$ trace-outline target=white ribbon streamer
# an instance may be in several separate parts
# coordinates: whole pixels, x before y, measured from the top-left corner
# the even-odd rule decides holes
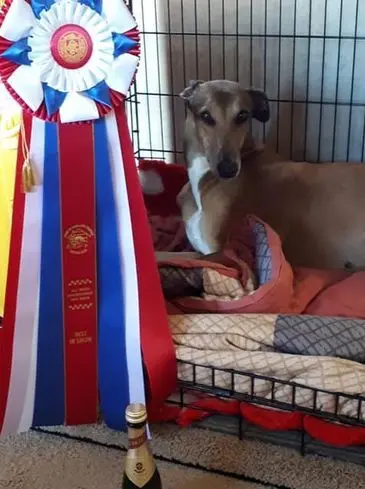
[[[120,255],[122,258],[122,263],[124,294],[127,362],[129,383],[130,401],[132,403],[137,402],[145,404],[144,384],[141,351],[138,283],[131,218],[122,155],[116,118],[114,112],[106,116],[106,126],[108,142],[110,163],[112,171],[114,194],[117,212]]]
[[[36,384],[38,349],[38,334],[39,312],[40,290],[39,288],[36,306],[36,311],[34,323],[34,330],[29,374],[28,375],[27,388],[24,406],[22,416],[19,423],[18,432],[21,433],[28,431],[32,425],[33,421],[35,402]]]
[[[37,185],[34,191],[26,194],[22,242],[22,250],[19,275],[12,363],[8,399],[3,427],[1,434],[4,435],[26,430],[30,428],[33,416],[35,388],[35,373],[37,358],[36,352],[33,351],[38,327],[37,321],[40,283],[41,244],[43,205],[43,185]],[[45,123],[38,119],[33,118],[32,126],[30,155],[33,167],[37,176],[37,183],[43,183]],[[30,390],[28,393],[28,385],[30,381]]]

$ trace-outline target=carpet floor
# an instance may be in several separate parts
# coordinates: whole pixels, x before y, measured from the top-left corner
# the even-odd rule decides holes
[[[0,488],[16,489],[120,489],[122,476],[124,452],[118,450],[39,433],[31,433],[5,439],[0,442]],[[202,489],[206,487],[210,489],[261,489],[263,486],[245,482],[191,468],[186,468],[173,463],[159,462],[159,468],[161,475],[164,489]]]
[[[233,436],[199,428],[180,429],[172,425],[154,427],[152,447],[161,471],[165,489],[195,489],[202,488],[217,489],[221,488],[246,489],[365,489],[365,467],[353,464],[310,455],[303,457],[294,450],[252,440],[239,440]],[[52,428],[0,440],[0,488],[29,489],[117,489],[120,485],[127,435],[109,430],[103,426],[85,426],[73,428]]]

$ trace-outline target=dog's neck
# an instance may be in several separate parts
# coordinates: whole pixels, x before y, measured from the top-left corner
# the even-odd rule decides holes
[[[201,210],[202,208],[200,185],[206,175],[210,173],[210,169],[208,160],[204,155],[200,154],[196,154],[191,160],[189,165],[188,172],[189,180],[191,187],[192,193],[198,209]]]

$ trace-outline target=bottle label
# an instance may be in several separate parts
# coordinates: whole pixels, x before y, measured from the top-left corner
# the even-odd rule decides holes
[[[146,432],[144,431],[141,435],[135,438],[129,438],[128,442],[129,444],[129,448],[132,449],[136,449],[142,446],[147,440]]]
[[[139,488],[144,488],[151,479],[156,469],[154,462],[152,457],[140,457],[127,457],[125,471],[127,476],[129,480]]]

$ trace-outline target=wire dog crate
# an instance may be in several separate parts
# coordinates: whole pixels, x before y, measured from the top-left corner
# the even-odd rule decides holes
[[[285,158],[315,162],[332,161],[364,161],[365,145],[365,65],[362,61],[362,54],[365,50],[365,1],[354,0],[149,0],[130,0],[130,5],[141,30],[142,56],[137,79],[130,93],[129,120],[137,159],[154,158],[176,163],[183,162],[183,130],[185,110],[179,95],[190,79],[230,79],[240,82],[244,86],[263,89],[269,97],[272,115],[271,120],[265,127],[254,121],[252,130],[256,138],[274,146]],[[295,394],[298,385],[287,382],[287,386],[292,390],[292,403],[281,403],[274,398],[264,399],[254,393],[254,384],[261,376],[231,371],[232,389],[223,391],[213,385],[215,372],[212,367],[212,385],[204,386],[195,381],[181,383],[179,405],[185,405],[185,392],[194,391],[251,402],[289,411],[297,410]],[[365,426],[361,414],[365,401],[362,396],[348,396],[358,403],[358,414],[355,419],[338,415],[337,406],[333,412],[323,412],[317,405],[318,390],[312,389],[313,403],[303,412],[350,425]],[[234,386],[235,375],[251,375],[252,391],[243,395],[236,392]],[[365,448],[360,448],[350,458],[365,464]],[[299,447],[304,454],[306,450],[306,438],[301,432]],[[336,407],[343,393],[327,393],[336,397]],[[277,379],[264,378],[275,386]],[[238,425],[238,433],[242,433],[242,424]]]
[[[138,103],[132,122],[135,137],[134,141],[139,157],[162,157],[168,161],[181,162],[184,107],[179,95],[190,79],[215,79],[226,78],[238,81],[244,86],[265,89],[271,103],[272,119],[264,128],[258,123],[253,128],[256,137],[264,139],[275,146],[286,157],[296,160],[319,161],[364,160],[365,144],[365,88],[363,83],[365,68],[362,58],[365,46],[365,3],[358,0],[152,0],[148,2],[133,0],[132,8],[142,32],[142,57],[136,84],[132,96]]]
[[[250,403],[254,405],[277,409],[289,413],[299,413],[312,416],[322,420],[354,427],[365,427],[365,420],[362,414],[365,403],[365,396],[353,395],[313,388],[293,382],[247,372],[214,367],[209,367],[190,362],[178,360],[178,366],[191,369],[191,381],[179,381],[179,394],[168,401],[172,404],[210,412],[209,407],[195,407],[191,403],[191,395],[197,394],[210,395],[222,399]],[[300,451],[302,455],[311,453],[333,457],[365,465],[365,447],[335,447],[317,441],[306,434],[304,428],[287,431],[269,431],[260,429],[243,420],[242,416],[238,415],[235,419],[219,416],[202,423],[206,427],[236,435],[241,439],[251,437],[292,447]],[[342,415],[339,408],[341,401],[352,402],[357,406],[356,415],[352,417]],[[287,389],[290,394],[291,402],[285,402],[275,397],[275,389],[277,385]],[[222,388],[216,385],[215,378],[220,374],[229,375],[231,380],[230,388]],[[199,382],[197,372],[201,368],[208,369],[212,380],[209,385]],[[321,395],[334,399],[334,409],[330,411],[322,408],[320,400]],[[249,380],[250,388],[245,392],[236,390],[237,380],[242,377]],[[266,382],[270,387],[271,395],[265,396],[256,391],[256,386],[261,382]],[[297,403],[297,394],[301,389],[305,389],[309,401],[305,407]],[[215,415],[214,410],[210,414]]]

